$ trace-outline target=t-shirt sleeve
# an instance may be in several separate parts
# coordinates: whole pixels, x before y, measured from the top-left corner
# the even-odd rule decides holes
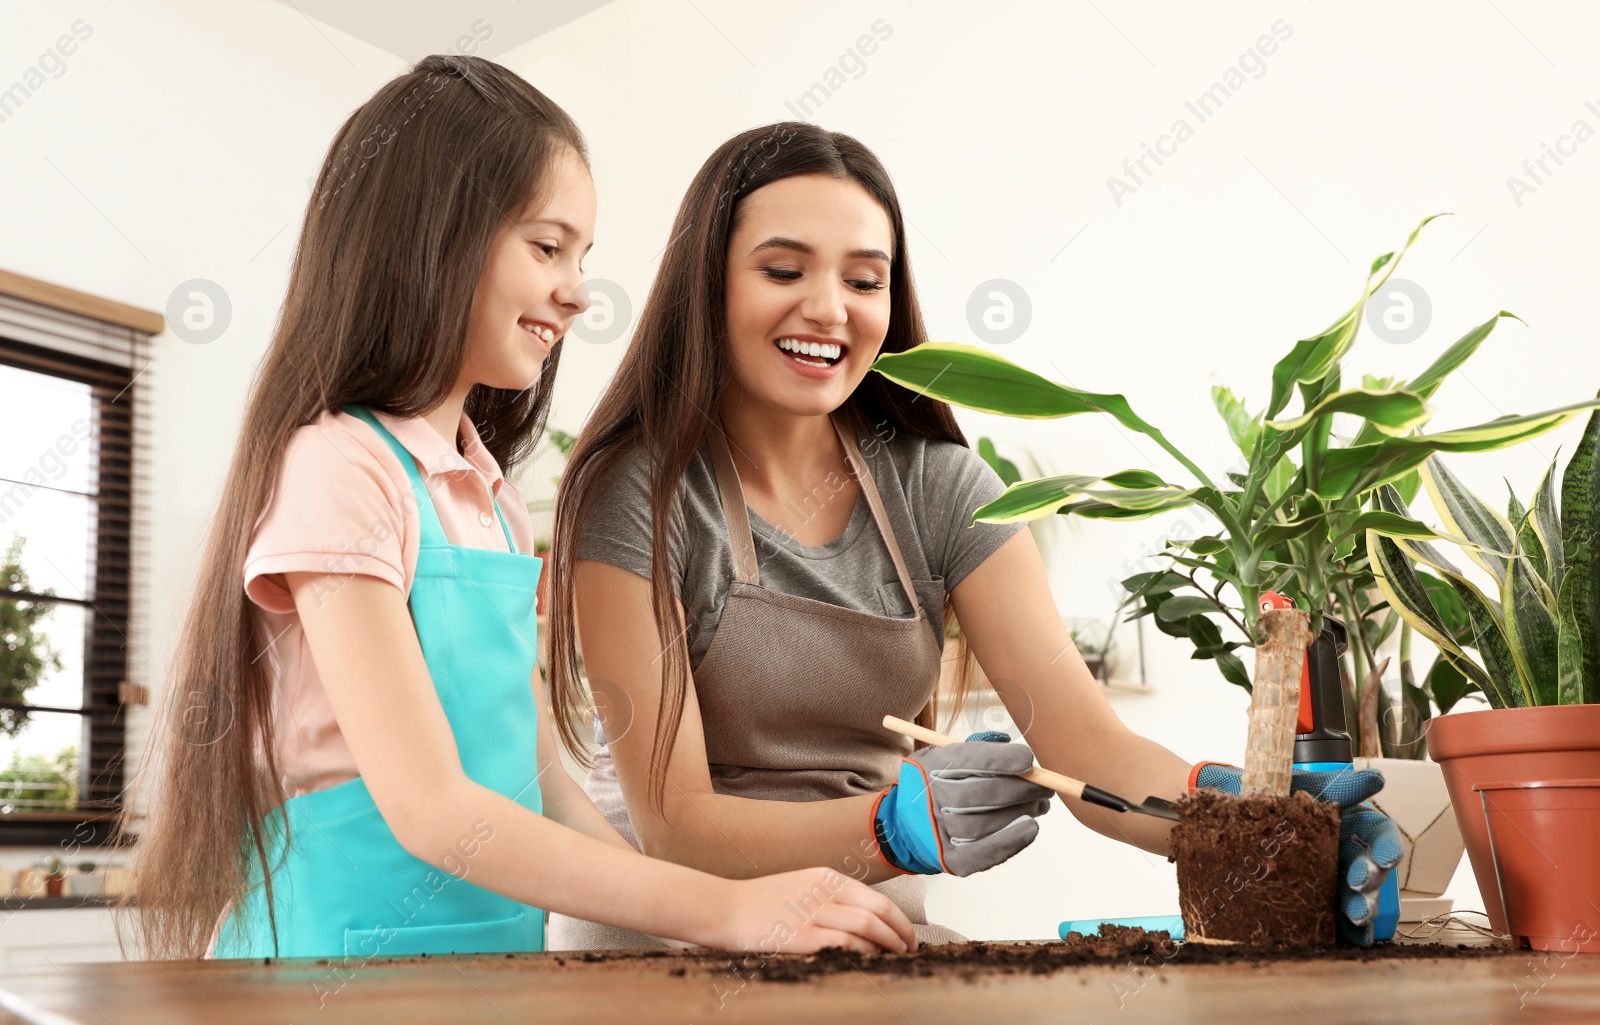
[[[315,572],[376,577],[405,591],[407,555],[403,529],[409,508],[414,519],[415,500],[383,464],[379,453],[355,437],[351,429],[326,416],[297,430],[286,445],[271,495],[255,530],[245,558],[245,590],[250,599],[269,612],[292,612],[295,606],[282,574],[293,572]]]
[[[636,449],[617,458],[597,487],[581,529],[576,547],[576,558],[605,562],[646,578],[651,577],[651,561],[653,549],[650,468],[642,449]],[[681,510],[675,509],[673,528],[669,531],[669,559],[675,588],[681,595],[683,571]]]
[[[946,591],[952,589],[1003,544],[1027,525],[1023,523],[997,524],[971,521],[974,512],[1003,493],[1006,485],[975,450],[952,442],[928,441],[924,456],[924,488],[935,500],[929,503],[929,509],[949,511],[944,523],[933,523],[931,561],[943,578]]]

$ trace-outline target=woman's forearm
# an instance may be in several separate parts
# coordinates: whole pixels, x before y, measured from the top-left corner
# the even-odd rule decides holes
[[[1035,742],[1035,757],[1047,768],[1074,776],[1135,803],[1152,796],[1172,800],[1186,792],[1190,764],[1159,744],[1124,728],[1113,730],[1098,743],[1092,745],[1093,762],[1080,757],[1059,757],[1049,749],[1049,741]],[[1098,833],[1164,856],[1168,853],[1171,821],[1141,814],[1116,812],[1072,798],[1061,799],[1079,820]]]
[[[876,794],[809,802],[763,801],[703,792],[680,794],[667,802],[667,818],[631,816],[647,854],[728,878],[744,878],[812,866],[828,866],[847,876],[871,884],[903,874],[883,861],[873,834],[871,816]]]

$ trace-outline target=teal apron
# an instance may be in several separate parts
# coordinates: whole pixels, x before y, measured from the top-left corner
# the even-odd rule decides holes
[[[544,946],[545,912],[474,884],[473,856],[494,839],[492,823],[482,823],[458,840],[445,871],[406,853],[380,814],[362,778],[289,799],[266,818],[277,942],[274,946],[257,859],[252,850],[248,888],[219,931],[215,957],[322,957],[540,951]],[[542,811],[536,752],[536,587],[542,560],[518,552],[501,514],[510,552],[448,544],[427,488],[409,452],[364,408],[346,405],[343,410],[367,422],[382,436],[406,469],[418,505],[420,541],[409,606],[429,672],[453,733],[466,776],[537,814]],[[290,842],[283,843],[283,822],[290,828]]]

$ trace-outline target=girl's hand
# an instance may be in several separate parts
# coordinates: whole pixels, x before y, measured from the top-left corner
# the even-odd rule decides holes
[[[729,912],[704,943],[724,950],[750,950],[757,953],[808,953],[835,946],[866,954],[883,950],[898,953],[915,951],[917,943],[913,926],[903,911],[883,894],[830,868],[812,868],[744,880],[723,880],[729,888]]]

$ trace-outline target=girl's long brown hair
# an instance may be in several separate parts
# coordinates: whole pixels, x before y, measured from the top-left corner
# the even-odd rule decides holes
[[[404,418],[437,408],[459,381],[475,287],[497,234],[532,202],[553,159],[569,149],[588,161],[582,133],[561,108],[513,72],[481,58],[434,55],[387,84],[348,118],[332,142],[307,208],[280,317],[251,392],[168,681],[166,701],[137,790],[149,803],[142,829],[131,799],[121,825],[125,839],[137,834],[134,870],[137,927],[131,930],[145,957],[200,957],[227,902],[241,898],[253,863],[260,864],[271,908],[271,876],[263,818],[283,800],[272,718],[272,683],[243,587],[244,556],[278,473],[280,454],[295,430],[345,403],[357,403]],[[557,342],[532,389],[518,391],[474,387],[464,406],[489,451],[507,473],[531,450],[543,428],[562,346]]]
[[[891,314],[882,352],[903,352],[927,339],[909,267],[904,221],[889,175],[874,155],[854,138],[801,122],[785,122],[743,132],[720,146],[700,168],[680,206],[660,268],[619,369],[582,430],[560,480],[553,527],[550,669],[552,716],[563,745],[582,763],[589,755],[577,732],[588,707],[578,667],[573,567],[582,523],[613,465],[635,446],[644,446],[650,460],[652,537],[651,603],[659,638],[681,638],[685,630],[671,581],[667,537],[681,477],[707,435],[729,379],[725,298],[729,241],[738,224],[742,200],[765,185],[797,175],[823,175],[859,183],[885,211],[892,225]],[[868,374],[847,402],[845,413],[861,427],[887,425],[916,436],[967,444],[948,405],[899,386],[878,374]],[[674,641],[663,652],[663,682],[652,752],[648,795],[654,809],[663,810],[667,767],[681,719],[690,673],[685,644]],[[962,654],[952,715],[959,711],[972,677],[972,660]],[[917,721],[932,726],[937,713],[937,692]]]

